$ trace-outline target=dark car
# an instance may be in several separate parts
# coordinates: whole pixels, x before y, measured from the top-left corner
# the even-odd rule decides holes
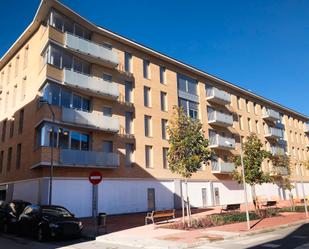
[[[82,222],[78,219],[70,212],[64,207],[58,206],[31,205],[25,208],[25,209],[20,216],[18,222],[19,231],[21,235],[33,236],[37,238],[38,241],[43,241],[47,239],[56,238],[75,238],[80,237],[81,232],[83,228]]]
[[[28,202],[21,200],[12,200],[14,201],[7,202],[5,201],[0,204],[0,228],[5,232],[15,232],[17,228],[16,229],[17,222],[19,217],[27,205],[28,206],[32,204]]]

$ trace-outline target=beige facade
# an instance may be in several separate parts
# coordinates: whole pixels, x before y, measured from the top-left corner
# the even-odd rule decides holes
[[[168,140],[162,138],[162,120],[167,120],[171,117],[174,105],[179,105],[181,98],[187,101],[190,116],[195,115],[203,122],[206,137],[210,139],[212,147],[218,156],[217,163],[211,162],[192,177],[196,181],[212,181],[231,180],[230,173],[234,166],[228,159],[233,154],[238,154],[240,137],[245,137],[252,132],[257,133],[267,149],[283,153],[288,152],[293,157],[293,165],[301,167],[305,181],[309,181],[309,171],[302,167],[303,161],[309,158],[308,117],[207,74],[94,25],[56,1],[47,1],[43,0],[33,22],[3,57],[0,63],[0,140],[0,185],[40,178],[49,177],[50,160],[49,131],[43,134],[42,127],[49,129],[53,126],[57,131],[57,147],[54,151],[55,177],[64,178],[86,178],[92,169],[100,170],[106,179],[141,179],[172,180],[180,177],[171,173],[165,167],[163,152],[169,146]],[[41,96],[49,100],[56,115],[54,124],[47,105],[38,103]],[[62,92],[54,94],[46,90],[48,84],[57,87]],[[132,132],[128,131],[130,123],[126,118],[129,112],[133,116]],[[293,180],[298,181],[300,176],[293,168]],[[264,170],[272,170],[269,162],[264,162]],[[145,136],[145,122],[149,122],[148,136]],[[132,86],[132,97],[129,101],[129,85],[128,81]],[[179,88],[183,82],[189,91]],[[131,60],[126,60],[126,54],[131,56]],[[88,140],[85,144],[84,136],[88,136]],[[190,92],[191,86],[197,89]],[[59,52],[61,57],[57,63]],[[105,114],[104,110],[111,113]]]

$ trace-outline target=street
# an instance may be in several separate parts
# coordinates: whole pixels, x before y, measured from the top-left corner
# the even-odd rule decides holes
[[[305,224],[297,227],[287,228],[267,233],[261,234],[253,235],[249,237],[242,237],[232,240],[220,241],[205,245],[197,247],[195,249],[201,249],[205,248],[210,249],[220,249],[218,248],[227,249],[239,249],[243,248],[252,249],[278,248],[291,249],[300,249],[309,248],[309,224]]]

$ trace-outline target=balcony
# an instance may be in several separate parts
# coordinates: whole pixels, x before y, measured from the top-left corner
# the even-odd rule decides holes
[[[269,127],[265,135],[266,138],[280,139],[283,138],[283,131],[280,129],[272,127]]]
[[[210,88],[206,88],[206,98],[209,102],[210,101],[214,102],[218,104],[226,105],[231,103],[231,95],[228,93],[222,90],[220,90],[214,87],[208,87]]]
[[[101,130],[109,132],[116,133],[119,131],[119,120],[117,117],[113,117],[103,116],[103,114],[90,113],[74,109],[68,108],[62,108],[61,120],[66,123],[68,123],[80,126],[92,128]]]
[[[211,162],[211,172],[214,174],[231,174],[235,169],[235,165],[234,163],[226,162],[222,161],[224,160],[217,160],[219,161],[213,160]]]
[[[277,146],[271,146],[271,147],[270,149],[272,154],[275,155],[284,155],[285,153],[285,152],[284,148]]]
[[[271,109],[267,109],[263,111],[263,119],[270,121],[275,121],[280,120],[280,116],[279,112],[275,111]]]
[[[88,75],[66,69],[63,69],[63,78],[64,84],[72,87],[87,91],[96,95],[104,96],[105,97],[111,99],[116,99],[119,97],[119,93],[118,84],[111,82],[104,81],[103,79],[98,78]]]
[[[84,56],[89,57],[92,63],[93,61],[91,60],[95,60],[95,62],[109,66],[113,68],[117,67],[119,63],[119,59],[117,53],[112,50],[94,42],[85,39],[74,35],[69,33],[65,33],[64,39],[64,43],[67,48],[72,50]]]
[[[233,116],[230,114],[223,113],[215,110],[209,109],[208,110],[208,124],[212,124],[225,127],[228,127],[233,125]]]
[[[59,165],[70,165],[74,166],[76,165],[92,167],[112,168],[116,168],[119,167],[120,163],[119,158],[119,154],[117,153],[108,153],[93,151],[72,150],[70,149],[61,149],[60,152],[60,156]]]
[[[309,123],[306,123],[305,126],[305,133],[308,133],[309,135]]]
[[[224,149],[228,150],[235,149],[235,139],[221,136],[222,135],[217,134],[216,135],[210,136],[209,141],[209,147],[212,148]]]
[[[271,176],[287,176],[288,174],[288,169],[283,167],[273,167],[270,173]]]

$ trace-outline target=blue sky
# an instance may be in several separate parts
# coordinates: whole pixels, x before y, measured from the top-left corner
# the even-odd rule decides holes
[[[154,1],[130,0],[105,1],[101,0],[63,0],[64,3],[89,20],[97,24],[184,62],[242,87],[309,116],[309,1],[295,0],[219,0],[215,1],[197,0],[158,0]],[[1,5],[0,12],[1,19],[0,26],[0,55],[1,57],[32,20],[39,3],[39,0],[0,0]]]

